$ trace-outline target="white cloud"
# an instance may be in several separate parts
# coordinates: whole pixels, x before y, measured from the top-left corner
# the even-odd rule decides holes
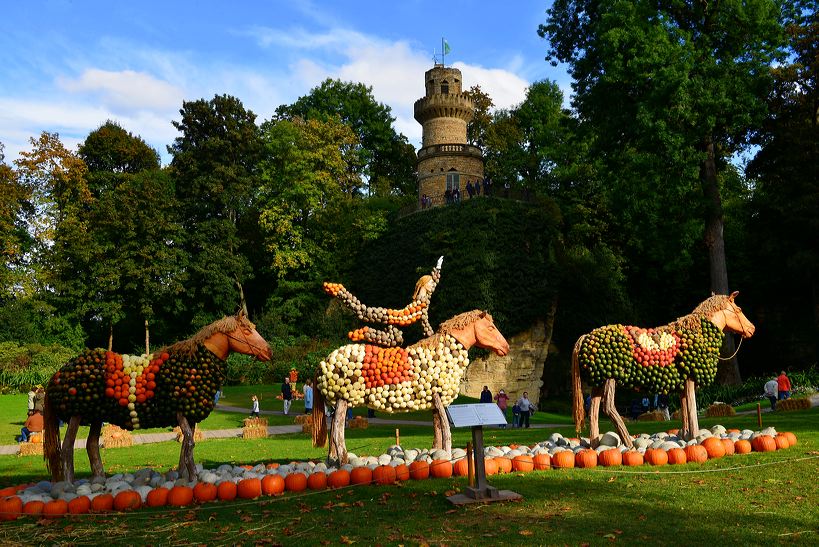
[[[139,110],[159,110],[177,107],[181,104],[184,94],[181,89],[165,81],[160,80],[149,74],[130,70],[116,71],[109,71],[93,68],[88,68],[77,79],[58,78],[58,86],[71,93],[80,94],[90,93],[99,97],[104,104],[117,109],[126,111]]]

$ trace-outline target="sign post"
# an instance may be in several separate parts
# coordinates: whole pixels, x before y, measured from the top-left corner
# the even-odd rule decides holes
[[[494,403],[480,403],[478,404],[456,405],[445,408],[448,418],[453,427],[472,427],[472,444],[475,468],[475,485],[467,486],[463,493],[454,495],[447,498],[451,503],[457,505],[521,499],[521,495],[508,490],[500,490],[487,484],[485,469],[482,425],[495,425],[506,424],[505,416]]]

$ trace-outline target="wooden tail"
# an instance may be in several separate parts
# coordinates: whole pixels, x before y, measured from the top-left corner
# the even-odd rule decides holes
[[[577,341],[574,347],[572,355],[572,377],[573,399],[573,415],[576,431],[580,433],[585,417],[585,411],[580,374],[579,367],[579,359],[578,354],[585,335],[582,335]]]
[[[44,458],[47,468],[51,475],[54,482],[63,480],[63,469],[61,455],[59,424],[59,419],[51,402],[49,396],[47,389],[44,399],[44,437],[43,441],[44,445]]]
[[[313,425],[312,432],[313,447],[321,447],[325,446],[327,438],[327,427],[325,415],[325,399],[323,394],[318,387],[318,375],[317,373],[313,383],[313,388],[314,398],[312,414]]]

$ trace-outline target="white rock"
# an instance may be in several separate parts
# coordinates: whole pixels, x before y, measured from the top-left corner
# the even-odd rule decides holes
[[[600,444],[609,447],[618,447],[621,445],[621,441],[620,437],[615,433],[611,431],[604,433],[600,440]]]

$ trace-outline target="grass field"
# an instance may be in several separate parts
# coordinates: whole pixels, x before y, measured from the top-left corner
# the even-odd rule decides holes
[[[251,501],[208,504],[178,511],[144,510],[128,514],[79,517],[44,523],[27,520],[0,524],[0,541],[4,544],[176,544],[391,545],[520,545],[642,543],[689,545],[706,542],[734,545],[773,543],[818,544],[819,532],[819,410],[764,415],[764,425],[797,433],[799,445],[778,452],[728,457],[700,465],[630,468],[555,470],[490,477],[491,485],[521,493],[523,501],[454,508],[445,496],[466,486],[461,478],[409,482],[387,487],[360,486],[331,491],[307,492]],[[325,450],[313,448],[305,435],[296,434],[249,441],[233,439],[201,441],[196,448],[196,460],[211,468],[222,463],[250,463],[324,458]],[[167,470],[178,461],[179,444],[172,442],[101,451],[108,473],[132,470],[146,466]],[[5,456],[0,457],[0,486],[30,482],[46,478],[41,458]],[[347,447],[360,454],[377,454],[394,442],[395,426],[372,426],[366,430],[349,430]],[[573,430],[566,429],[486,430],[486,444],[533,443],[546,439],[554,430],[569,435]],[[430,427],[400,426],[402,446],[427,448],[431,443]],[[719,422],[727,427],[758,429],[755,415],[700,420],[704,428]],[[670,423],[629,424],[633,433],[666,430]],[[467,429],[453,430],[453,446],[464,446],[471,436]],[[77,452],[78,475],[88,475],[87,458]]]

